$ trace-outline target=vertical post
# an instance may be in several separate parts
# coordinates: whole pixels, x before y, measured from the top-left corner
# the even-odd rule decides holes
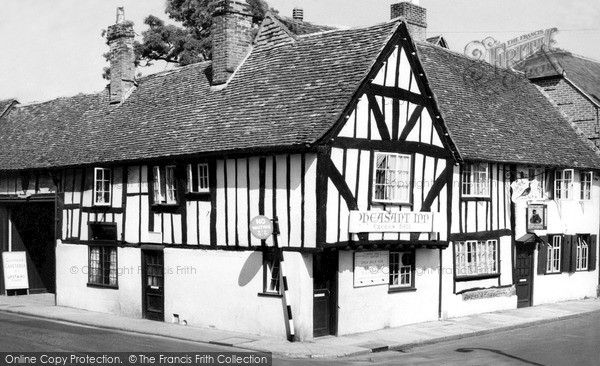
[[[7,240],[8,246],[8,252],[12,252],[12,220],[11,213],[12,213],[10,209],[7,209],[8,228],[7,230],[8,236]]]
[[[288,283],[286,273],[286,268],[284,262],[284,258],[283,251],[279,247],[277,238],[280,233],[279,231],[278,218],[276,217],[272,220],[274,225],[273,235],[273,239],[276,252],[279,262],[280,283],[283,287],[283,299],[286,306],[288,322],[289,331],[288,332],[288,339],[291,343],[295,341],[295,332],[292,312],[291,303],[291,298],[289,292]]]

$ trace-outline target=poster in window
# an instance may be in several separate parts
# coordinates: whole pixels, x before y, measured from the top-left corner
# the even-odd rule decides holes
[[[527,231],[534,230],[544,230],[547,228],[546,205],[529,205],[527,208]]]

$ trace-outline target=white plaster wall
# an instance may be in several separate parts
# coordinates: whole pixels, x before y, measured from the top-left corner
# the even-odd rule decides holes
[[[417,290],[413,292],[402,292],[388,293],[389,285],[384,285],[354,288],[354,251],[340,251],[339,262],[338,290],[339,294],[338,301],[338,331],[339,335],[349,334],[399,326],[407,324],[438,320],[439,266],[439,251],[434,249],[417,249],[416,256],[415,286]]]
[[[588,201],[579,201],[580,188],[579,171],[575,169],[573,188],[574,199],[568,200],[541,200],[530,203],[547,204],[547,230],[537,230],[533,231],[539,236],[551,234],[563,234],[567,235],[584,234],[599,234],[600,226],[600,182],[593,180],[592,199]],[[598,278],[598,269],[600,263],[596,262],[596,271],[538,275],[538,250],[535,250],[534,257],[533,305],[597,296]],[[526,225],[527,221],[526,215],[527,201],[517,202],[515,211],[516,225],[515,234],[517,238],[527,233]]]
[[[279,297],[263,297],[258,295],[263,288],[262,252],[239,251],[195,250],[167,248],[164,250],[166,275],[165,280],[165,321],[172,321],[174,314],[179,314],[180,323],[185,320],[188,325],[274,336],[285,338],[286,334],[287,319],[283,299]],[[312,256],[298,253],[286,252],[285,255],[293,316],[297,337],[301,340],[312,338]]]
[[[91,287],[87,287],[88,245],[59,244],[56,248],[56,291],[57,305],[70,307],[137,318],[141,318],[142,314],[141,295],[141,255],[139,248],[118,248],[118,266],[119,270],[118,289]]]

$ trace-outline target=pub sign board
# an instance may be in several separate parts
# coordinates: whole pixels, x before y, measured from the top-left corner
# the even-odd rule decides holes
[[[429,212],[401,211],[395,212],[391,212],[380,210],[375,210],[365,211],[358,210],[354,211],[350,211],[349,220],[349,233],[392,232],[433,232],[433,213]]]
[[[547,230],[547,206],[542,204],[532,204],[527,207],[527,231],[534,230]]]
[[[2,254],[4,275],[5,287],[6,290],[29,289],[29,285],[27,269],[26,252],[22,251],[16,252],[3,252]]]

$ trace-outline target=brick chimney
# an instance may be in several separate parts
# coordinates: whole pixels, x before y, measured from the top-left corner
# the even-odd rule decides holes
[[[245,0],[221,0],[218,4],[213,16],[212,67],[213,77],[213,84],[217,85],[226,83],[237,68],[246,56],[253,39],[252,27],[253,23],[253,17],[248,5]]]
[[[295,7],[293,10],[293,19],[303,21],[304,16],[303,15],[303,9],[298,7]]]
[[[391,18],[403,17],[406,21],[408,30],[413,40],[420,41],[426,41],[426,32],[427,28],[426,17],[426,9],[420,6],[418,0],[414,0],[412,1],[405,1],[397,3],[391,5]]]
[[[116,23],[108,27],[107,38],[110,48],[110,104],[121,103],[126,94],[135,85],[135,63],[133,22],[124,20],[124,7],[118,7],[117,12]]]

